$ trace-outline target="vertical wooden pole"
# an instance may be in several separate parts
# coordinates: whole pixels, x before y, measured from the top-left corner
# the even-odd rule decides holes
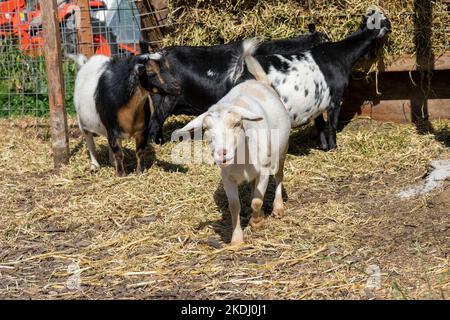
[[[68,134],[67,117],[65,105],[64,90],[64,80],[62,67],[60,31],[59,27],[57,5],[56,0],[46,0],[41,2],[42,8],[42,16],[44,36],[45,43],[44,48],[46,64],[46,70],[48,85],[48,93],[50,110],[51,124],[51,132],[54,163],[55,168],[58,169],[60,166],[69,162],[69,141]]]
[[[163,40],[164,35],[160,26],[161,25],[167,24],[168,7],[167,6],[166,0],[134,0],[135,3],[138,10],[141,15],[140,17],[142,30],[141,34],[143,35],[145,41],[149,41],[151,46],[154,50],[158,49],[160,44],[159,42]],[[154,11],[158,11],[157,13]]]
[[[91,29],[91,25],[89,0],[76,0],[76,5],[80,8],[80,12],[81,18],[80,25],[77,25],[77,35],[79,47],[78,51],[84,55],[89,58],[94,54],[92,33]]]

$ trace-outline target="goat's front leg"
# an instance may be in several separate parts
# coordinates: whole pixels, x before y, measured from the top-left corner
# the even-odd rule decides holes
[[[108,142],[114,156],[115,168],[116,176],[121,177],[125,175],[124,163],[123,162],[124,157],[123,153],[120,139],[113,133],[112,132],[108,132]]]
[[[241,228],[240,217],[240,211],[241,207],[240,202],[238,191],[238,186],[236,182],[232,181],[226,176],[222,176],[224,188],[227,196],[229,209],[231,215],[232,221],[232,229],[233,229],[232,233],[231,244],[235,245],[239,244],[243,242],[243,233]]]
[[[164,143],[163,130],[163,122],[159,122],[159,120],[155,119],[151,119],[149,125],[149,137],[151,141],[156,143],[158,144],[162,144]]]
[[[336,149],[337,145],[336,140],[336,134],[338,127],[339,114],[340,110],[340,105],[338,104],[333,104],[331,109],[328,112],[328,123],[329,127],[328,138],[328,150],[332,150]]]
[[[323,114],[321,114],[314,119],[314,123],[319,135],[320,147],[323,150],[328,150],[328,143],[327,138],[325,132],[326,123],[324,119]]]
[[[148,141],[148,134],[145,130],[143,132],[136,134],[135,138],[136,150],[136,155],[137,163],[136,172],[137,174],[141,174],[143,173],[145,169],[144,160],[145,149],[147,145]]]
[[[111,166],[115,166],[115,161],[114,154],[109,144],[108,145],[108,159]]]
[[[150,141],[153,141],[158,144],[164,144],[163,125],[167,117],[173,114],[176,104],[176,97],[168,96],[154,95],[155,103],[155,109],[152,113],[149,125],[149,137]]]
[[[252,228],[256,229],[260,228],[264,226],[265,220],[264,214],[262,211],[263,202],[269,179],[269,175],[260,175],[255,181],[255,185],[251,204],[252,210],[252,216],[250,219],[249,223]]]

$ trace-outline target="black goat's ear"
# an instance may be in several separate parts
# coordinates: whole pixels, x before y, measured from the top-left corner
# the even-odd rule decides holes
[[[363,16],[361,20],[360,27],[361,30],[364,30],[366,28],[367,24],[368,17],[367,16]]]
[[[143,75],[145,73],[146,69],[144,64],[143,64],[137,63],[139,64],[136,64],[134,68],[134,72],[139,76]]]
[[[315,33],[316,31],[316,27],[314,23],[309,23],[308,25],[308,29],[310,33]]]
[[[142,39],[139,40],[139,45],[141,53],[143,54],[151,52],[149,50],[149,44],[145,41]]]

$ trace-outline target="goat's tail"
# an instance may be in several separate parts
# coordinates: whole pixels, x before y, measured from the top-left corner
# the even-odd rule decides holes
[[[270,85],[270,83],[266,73],[256,58],[251,55],[247,55],[245,58],[245,63],[247,67],[249,72],[254,76],[256,80],[264,83],[268,85]]]
[[[238,80],[244,73],[245,65],[247,57],[251,57],[257,50],[261,40],[254,38],[250,38],[252,39],[247,39],[242,42],[242,51],[232,59],[232,62],[228,72],[228,78],[231,82],[231,83],[235,84]]]
[[[77,64],[78,68],[81,68],[88,60],[88,59],[85,55],[81,54],[66,54],[66,57],[71,59]]]

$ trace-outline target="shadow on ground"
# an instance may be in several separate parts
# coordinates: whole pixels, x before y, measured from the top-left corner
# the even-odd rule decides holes
[[[214,200],[221,213],[221,218],[214,221],[208,221],[200,223],[197,227],[197,230],[200,230],[207,226],[211,226],[215,232],[220,236],[221,241],[228,243],[231,241],[231,235],[232,231],[231,226],[231,216],[228,209],[228,203],[226,194],[222,183],[220,183],[214,193]],[[239,185],[239,194],[241,202],[241,226],[244,230],[248,225],[249,220],[251,216],[251,188],[250,183]],[[269,183],[264,199],[263,210],[267,218],[272,212],[274,197],[275,199],[275,180],[271,176]],[[283,201],[288,202],[288,196],[283,186]]]
[[[187,167],[180,165],[171,163],[164,160],[157,160],[154,148],[149,144],[146,149],[144,157],[145,165],[145,169],[148,170],[153,166],[157,166],[161,168],[167,172],[180,172],[185,173],[189,170]],[[124,161],[126,173],[129,174],[135,171],[137,163],[135,150],[126,147],[123,148],[124,156]],[[98,160],[101,166],[108,166],[113,167],[109,160],[108,149],[107,145],[97,145],[97,150]],[[80,142],[74,149],[71,154],[74,154],[79,151],[80,145],[82,146],[83,142]]]

